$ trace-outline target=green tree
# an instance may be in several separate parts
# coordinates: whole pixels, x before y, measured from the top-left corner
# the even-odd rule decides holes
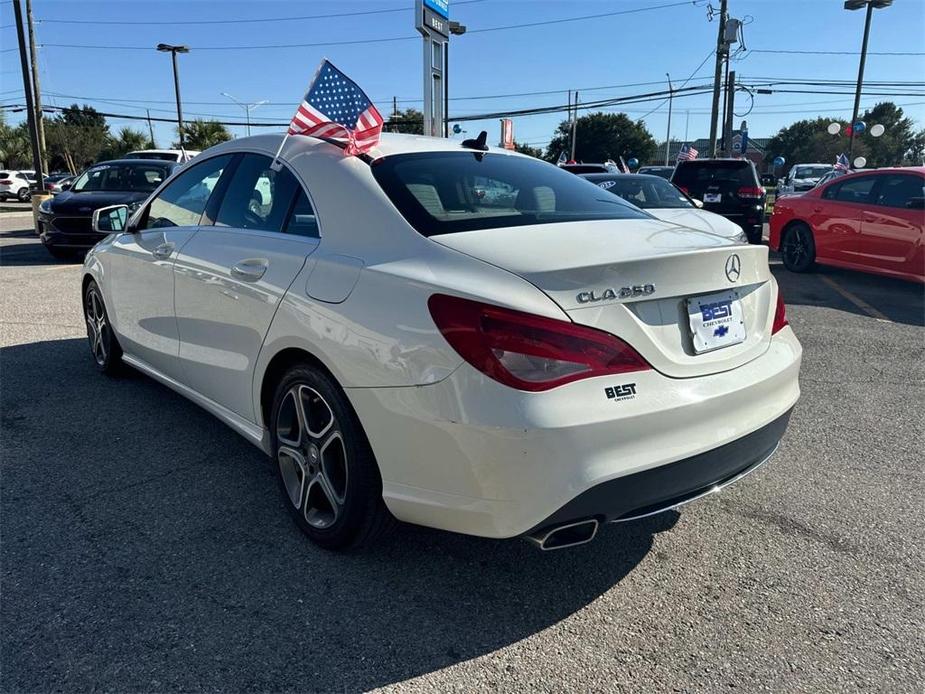
[[[23,122],[16,126],[9,126],[6,122],[4,111],[0,111],[0,164],[6,168],[17,169],[32,169],[32,155],[31,144],[26,123]]]
[[[915,132],[913,120],[905,116],[902,108],[891,102],[882,102],[864,112],[859,118],[866,124],[866,131],[858,136],[855,141],[861,140],[865,143],[867,150],[868,167],[896,166],[905,163],[921,162],[922,139],[925,138],[925,131]],[[876,124],[884,125],[884,134],[875,138],[869,134],[870,128]]]
[[[409,134],[423,134],[423,113],[417,109],[411,108],[406,109],[393,112],[386,123],[384,129],[388,132],[395,132]]]
[[[149,148],[150,143],[149,138],[145,133],[126,127],[120,130],[118,137],[110,138],[109,142],[100,155],[101,160],[117,159],[132,151],[141,150]]]
[[[69,162],[73,163],[73,169],[78,171],[95,162],[113,140],[105,118],[90,106],[73,104],[57,116],[45,121],[46,147],[50,170],[71,169]]]
[[[836,118],[818,117],[819,118],[801,120],[781,129],[768,143],[765,148],[768,158],[772,159],[777,156],[783,156],[786,161],[784,169],[788,170],[791,165],[799,163],[834,163],[840,153],[847,153],[848,146],[847,137],[842,134],[847,122]],[[859,138],[855,140],[854,156],[867,156],[866,142]],[[832,122],[838,122],[842,129],[839,135],[834,136],[828,133],[827,128]]]
[[[514,144],[514,150],[520,153],[535,157],[535,158],[543,159],[543,153],[542,149],[525,144],[519,143],[515,141]]]
[[[641,122],[634,122],[624,113],[612,114],[599,112],[589,114],[578,118],[575,157],[577,161],[594,162],[603,162],[609,159],[618,160],[621,156],[627,159],[634,156],[641,161],[650,161],[656,150],[656,141]],[[564,121],[558,126],[544,156],[548,161],[556,162],[561,152],[570,153],[571,122]]]
[[[185,148],[193,150],[204,150],[231,139],[231,135],[225,126],[219,122],[213,120],[195,119],[184,124]],[[179,148],[181,143],[175,142],[172,147]]]

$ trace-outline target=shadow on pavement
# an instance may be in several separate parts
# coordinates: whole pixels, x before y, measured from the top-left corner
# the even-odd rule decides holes
[[[72,259],[55,259],[45,248],[32,229],[28,228],[16,230],[0,232],[0,239],[11,239],[15,241],[0,245],[0,266],[31,266],[76,264],[83,261],[83,253],[76,253]]]
[[[2,348],[3,499],[2,504],[2,690],[67,690],[363,690],[403,680],[485,654],[545,629],[583,608],[621,581],[652,548],[652,535],[675,525],[677,512],[605,529],[594,543],[571,550],[543,554],[521,541],[490,541],[406,526],[368,554],[335,554],[316,549],[298,532],[286,513],[270,465],[264,455],[194,405],[134,371],[114,380],[96,373],[84,340],[73,339]]]
[[[777,254],[772,254],[772,272],[780,284],[786,303],[833,308],[873,319],[871,314],[834,288],[830,282],[857,298],[893,322],[921,326],[925,325],[925,286],[919,284],[866,273],[817,265],[813,272],[802,274],[792,273],[779,264],[773,264]]]

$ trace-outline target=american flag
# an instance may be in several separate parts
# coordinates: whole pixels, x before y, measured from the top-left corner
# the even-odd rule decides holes
[[[380,138],[384,119],[367,96],[356,84],[325,59],[319,68],[303,101],[292,119],[288,131],[288,135],[310,135],[334,140],[346,144],[345,153],[349,155],[360,154],[376,146]]]
[[[840,171],[844,171],[846,172],[850,170],[850,163],[846,155],[843,153],[838,156],[834,165],[834,169]]]
[[[690,161],[696,159],[698,155],[698,150],[694,148],[688,144],[684,144],[681,148],[679,152],[677,157],[677,161]]]

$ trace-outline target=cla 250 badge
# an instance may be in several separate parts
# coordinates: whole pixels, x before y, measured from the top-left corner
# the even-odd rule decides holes
[[[635,398],[636,392],[636,383],[629,383],[610,387],[605,387],[605,394],[607,398],[615,401],[626,400]]]
[[[654,285],[650,284],[634,285],[620,288],[618,291],[613,288],[606,288],[599,294],[594,290],[580,292],[576,297],[577,303],[590,303],[608,300],[630,298],[650,295],[654,293],[655,289]]]

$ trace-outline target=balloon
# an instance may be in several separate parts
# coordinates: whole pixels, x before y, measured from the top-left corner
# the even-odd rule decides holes
[[[866,129],[866,125],[863,121],[859,121],[854,124],[853,128],[856,134],[862,133]]]
[[[786,161],[784,157],[780,156],[778,156],[774,158],[773,163],[774,165],[779,167],[784,165]]]
[[[845,127],[844,131],[845,135],[850,136],[852,135],[853,129],[851,125]]]
[[[874,137],[879,137],[885,133],[885,127],[881,124],[876,124],[871,127],[870,134]]]
[[[639,162],[638,159],[634,158],[630,158],[627,163],[630,168],[633,169],[637,168],[639,166]]]
[[[827,130],[829,134],[833,135],[837,135],[841,129],[841,125],[837,122],[833,122],[828,125]]]
[[[859,169],[864,168],[867,162],[866,158],[862,156],[856,157],[853,163],[855,168]]]

